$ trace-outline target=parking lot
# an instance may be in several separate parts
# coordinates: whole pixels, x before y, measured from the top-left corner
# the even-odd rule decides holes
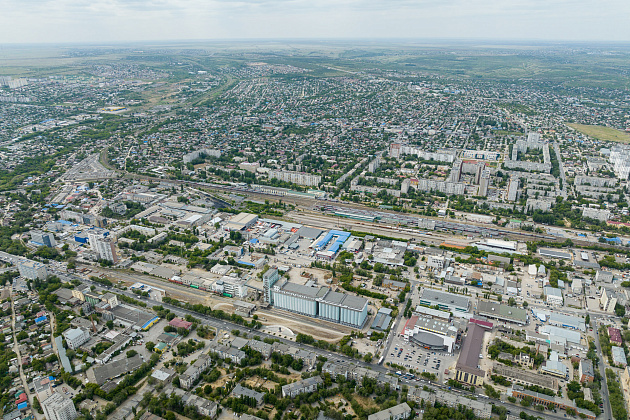
[[[441,352],[434,352],[413,344],[405,342],[403,337],[396,336],[385,359],[386,362],[405,367],[410,373],[412,370],[414,374],[419,377],[421,373],[426,372],[435,374],[441,383],[444,378],[444,369],[453,369],[457,360],[457,355]]]

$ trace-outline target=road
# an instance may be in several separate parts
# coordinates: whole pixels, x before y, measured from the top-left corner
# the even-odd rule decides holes
[[[14,297],[11,298],[12,320],[12,326],[14,345],[14,350],[17,356],[17,361],[19,365],[19,373],[21,381],[29,402],[29,407],[32,408],[33,406],[34,396],[30,394],[28,383],[27,379],[24,373],[23,366],[21,362],[21,356],[18,342],[16,334],[16,316],[14,304]],[[31,410],[37,419],[41,418],[41,415],[35,410]]]
[[[328,351],[282,338],[227,321],[217,319],[173,305],[161,303],[163,307],[181,317],[190,315],[200,320],[202,324],[226,331],[237,330],[243,333],[259,335],[261,339],[268,338],[275,339],[285,344],[313,352],[319,356],[326,357],[328,361],[352,364],[385,374],[392,374],[393,370],[381,365],[368,363],[336,353],[332,353]],[[547,418],[564,419],[564,416],[556,413],[548,412],[542,413],[536,410],[500,400],[488,398],[483,394],[478,394],[465,390],[452,390],[478,399],[483,398],[489,402],[515,412],[523,411],[534,416],[543,416]],[[76,279],[88,285],[93,286],[103,291],[111,291],[111,288],[103,288],[101,284],[92,281],[78,276],[59,272],[54,274],[67,281]],[[428,385],[437,391],[450,392],[447,386],[428,382],[424,380],[412,381],[401,379],[399,383],[409,386],[419,386]],[[137,299],[136,295],[127,291],[115,290],[116,293]]]
[[[218,304],[233,304],[234,299],[222,297],[208,292],[202,292],[189,287],[180,285],[163,280],[144,274],[123,272],[119,270],[83,265],[79,267],[86,267],[92,270],[92,275],[104,274],[112,280],[117,279],[132,283],[141,282],[151,286],[163,289],[172,297],[192,303],[198,303],[213,307]],[[305,325],[304,330],[311,328],[315,328],[320,331],[324,327],[335,332],[335,336],[348,335],[352,330],[352,328],[339,324],[326,321],[318,320],[297,314],[291,315],[295,322]],[[286,317],[286,312],[280,311],[272,308],[262,313],[268,313],[275,318],[279,318]],[[319,333],[314,333],[315,338],[322,335]],[[319,337],[320,338],[326,338],[327,336]],[[137,294],[134,298],[138,299]]]
[[[594,322],[596,334],[595,335],[595,343],[597,348],[597,352],[599,359],[598,367],[602,380],[600,381],[601,385],[601,394],[604,400],[604,405],[603,410],[604,418],[612,419],[612,410],[610,404],[609,398],[609,394],[605,372],[605,360],[600,344],[599,337],[599,333],[598,329],[599,325],[598,319],[595,319]]]

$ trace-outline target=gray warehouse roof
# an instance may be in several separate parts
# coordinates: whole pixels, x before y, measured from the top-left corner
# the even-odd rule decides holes
[[[315,228],[311,227],[303,226],[295,233],[300,237],[301,237],[314,240],[315,239],[319,237],[325,230]]]
[[[94,369],[94,376],[97,384],[100,385],[104,383],[108,380],[139,368],[143,362],[139,355],[136,355],[130,358],[125,358],[100,366],[96,366]]]
[[[303,285],[295,284],[297,283],[286,282],[281,288],[281,290],[286,292],[295,294],[303,296],[307,298],[315,299],[319,294],[321,287],[310,287]]]
[[[336,292],[331,290],[330,292],[326,294],[322,300],[323,303],[329,303],[338,305],[341,304],[344,299],[345,295],[342,293]]]
[[[440,304],[450,306],[455,306],[465,308],[469,308],[469,300],[467,297],[450,293],[429,289],[424,289],[419,299],[424,300],[431,302],[435,304]]]
[[[527,312],[525,309],[513,307],[495,302],[487,301],[483,301],[479,300],[477,306],[477,310],[479,314],[492,318],[505,320],[521,324],[525,324],[527,321]]]
[[[539,253],[540,255],[552,258],[567,259],[571,259],[571,254],[554,250],[548,249],[539,249]]]
[[[358,296],[341,293],[333,291],[328,291],[330,292],[322,297],[319,301],[322,303],[349,308],[350,309],[359,311],[363,309],[367,303],[367,299]]]

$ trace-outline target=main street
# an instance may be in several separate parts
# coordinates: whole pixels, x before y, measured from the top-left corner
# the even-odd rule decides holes
[[[183,317],[190,315],[198,319],[204,325],[227,331],[238,330],[240,334],[256,335],[263,339],[267,338],[277,340],[282,343],[310,351],[332,362],[351,364],[369,369],[374,371],[392,375],[394,371],[385,366],[363,362],[362,360],[354,359],[339,353],[335,353],[305,344],[299,343],[228,321],[214,318],[177,306],[161,302],[155,302],[179,316]],[[423,380],[408,380],[400,378],[401,384],[409,386],[428,386],[433,388],[438,392],[454,392],[477,399],[482,398],[495,405],[504,407],[508,410],[523,411],[530,415],[537,416],[548,419],[565,419],[563,415],[547,411],[543,413],[532,408],[526,407],[496,399],[489,398],[484,394],[472,393],[468,390],[449,390],[448,386]],[[112,287],[104,287],[99,283],[78,276],[55,271],[54,274],[66,281],[76,279],[101,291],[112,291]],[[116,289],[114,292],[137,300],[138,296],[128,291]]]
[[[612,419],[612,410],[609,399],[609,395],[607,383],[607,379],[605,373],[605,359],[601,347],[599,337],[599,319],[595,319],[593,320],[595,327],[595,343],[597,348],[597,352],[599,360],[598,367],[602,380],[600,381],[601,385],[601,394],[604,398],[604,405],[603,410],[604,418]]]

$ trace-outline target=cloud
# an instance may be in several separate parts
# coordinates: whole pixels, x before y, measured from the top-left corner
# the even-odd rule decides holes
[[[630,12],[630,2],[623,0],[568,0],[85,0],[0,0],[0,43],[59,42],[101,42],[147,40],[269,38],[469,38],[520,39],[597,40],[630,41],[630,26],[626,22]]]

